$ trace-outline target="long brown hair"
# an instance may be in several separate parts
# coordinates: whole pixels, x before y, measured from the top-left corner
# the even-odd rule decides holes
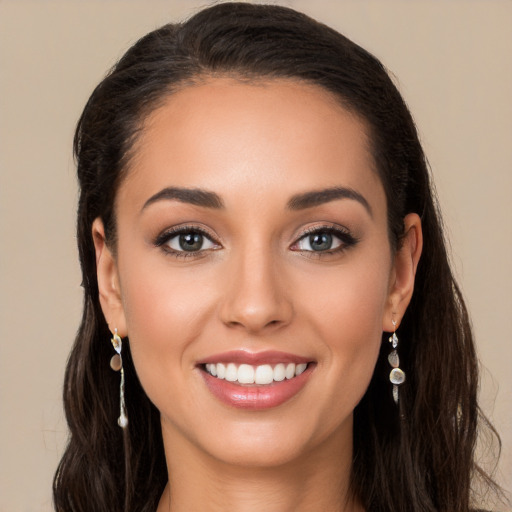
[[[113,205],[143,121],[173,91],[208,76],[231,76],[245,80],[288,78],[315,84],[333,93],[345,107],[364,120],[369,129],[374,162],[387,196],[389,238],[395,251],[403,234],[403,217],[412,211],[421,215],[425,247],[417,272],[415,291],[400,328],[401,366],[407,371],[408,381],[401,389],[398,409],[393,402],[384,347],[369,387],[354,414],[354,452],[351,489],[368,511],[421,512],[466,512],[470,509],[472,478],[479,474],[489,488],[495,485],[474,462],[474,450],[480,413],[477,403],[478,368],[468,314],[448,262],[442,225],[426,161],[411,115],[380,61],[336,31],[286,7],[226,2],[203,10],[183,24],[169,24],[148,34],[131,47],[92,94],[78,123],[74,144],[80,184],[77,231],[84,290],[83,317],[67,367],[64,389],[65,410],[70,430],[70,440],[54,479],[54,498],[56,511],[121,511],[154,512],[167,479],[159,413],[143,391],[130,358],[129,339],[123,356],[126,375],[126,398],[131,422],[124,431],[117,426],[119,377],[107,365],[112,353],[109,331],[99,305],[94,248],[90,225],[98,216],[105,222],[107,243],[115,250],[116,230]]]

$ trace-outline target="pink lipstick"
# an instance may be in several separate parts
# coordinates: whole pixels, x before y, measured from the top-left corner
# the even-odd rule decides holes
[[[291,354],[273,351],[254,353],[243,351],[233,351],[212,356],[200,361],[198,365],[206,385],[212,394],[223,403],[233,407],[246,409],[259,410],[279,406],[293,397],[305,386],[315,366],[314,362],[309,359]]]

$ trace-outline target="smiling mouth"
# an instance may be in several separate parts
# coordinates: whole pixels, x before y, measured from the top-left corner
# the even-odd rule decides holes
[[[286,363],[254,365],[243,364],[232,363],[207,363],[202,365],[205,372],[219,380],[225,380],[229,382],[241,385],[268,385],[273,383],[292,379],[302,374],[308,367],[308,363]]]
[[[248,411],[255,411],[273,408],[281,405],[300,393],[311,377],[317,364],[316,362],[300,356],[278,351],[268,351],[253,353],[241,350],[214,355],[200,362],[197,366],[209,391],[219,400],[228,406]]]

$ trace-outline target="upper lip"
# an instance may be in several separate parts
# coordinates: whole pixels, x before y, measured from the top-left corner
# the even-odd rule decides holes
[[[272,351],[252,352],[244,350],[235,350],[213,355],[200,360],[197,364],[200,365],[216,363],[228,363],[247,364],[255,366],[262,364],[295,363],[295,364],[308,363],[312,361],[311,359],[293,354],[277,351]]]

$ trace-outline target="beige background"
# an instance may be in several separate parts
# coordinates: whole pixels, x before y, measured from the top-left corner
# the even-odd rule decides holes
[[[0,0],[0,512],[35,512],[51,510],[50,483],[66,437],[60,397],[65,362],[79,319],[81,304],[80,280],[74,237],[76,187],[71,150],[73,128],[91,90],[122,52],[141,35],[165,22],[185,17],[207,2],[193,0],[55,1]],[[334,26],[381,58],[394,73],[417,121],[436,180],[452,244],[453,260],[472,312],[481,361],[490,374],[484,374],[482,404],[502,434],[504,444],[499,479],[508,489],[512,488],[512,104],[512,2],[504,0],[428,1],[358,1],[298,0],[285,2]]]

